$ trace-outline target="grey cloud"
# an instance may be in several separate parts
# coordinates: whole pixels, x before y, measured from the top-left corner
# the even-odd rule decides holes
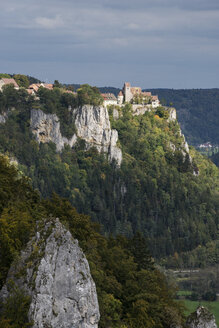
[[[118,84],[119,80],[131,78],[132,76],[139,75],[136,79],[149,81],[149,75],[153,70],[153,78],[151,82],[163,83],[172,84],[177,72],[192,71],[196,72],[198,63],[203,67],[208,63],[210,71],[217,70],[216,64],[219,53],[218,39],[219,35],[219,2],[214,0],[155,0],[129,0],[125,1],[107,0],[84,0],[78,1],[62,0],[18,0],[9,0],[0,4],[0,26],[1,48],[5,49],[0,54],[0,59],[5,67],[16,67],[16,61],[18,69],[30,68],[34,72],[36,68],[42,67],[52,78],[55,74],[54,67],[62,79],[70,79],[70,65],[75,73],[74,79],[78,81],[87,74],[88,80],[105,81]],[[168,71],[172,77],[168,78]]]

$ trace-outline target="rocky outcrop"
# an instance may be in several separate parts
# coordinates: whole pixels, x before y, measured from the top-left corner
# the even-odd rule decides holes
[[[89,105],[84,106],[74,110],[75,121],[75,125],[77,130],[77,136],[85,140],[88,148],[95,146],[99,152],[104,152],[108,154],[110,160],[115,159],[118,165],[120,166],[122,159],[122,154],[121,150],[117,145],[118,137],[118,133],[116,129],[111,129],[108,111],[105,107],[101,106],[100,107],[96,107]]]
[[[46,327],[55,328],[97,328],[99,319],[99,309],[95,285],[90,273],[89,265],[77,241],[73,239],[69,231],[65,229],[58,219],[41,223],[42,230],[37,232],[34,238],[28,244],[26,249],[22,253],[18,265],[14,264],[10,270],[7,282],[9,282],[11,278],[18,287],[23,289],[27,294],[31,296],[31,302],[28,317],[30,321],[33,321],[33,328],[42,328]],[[8,284],[6,283],[0,294],[1,300],[5,301],[10,294]]]
[[[7,122],[6,121],[6,117],[4,115],[0,115],[0,124]]]
[[[121,149],[117,146],[118,136],[117,130],[111,129],[109,117],[107,109],[101,106],[97,107],[89,105],[87,105],[74,109],[73,113],[77,132],[70,140],[62,136],[60,130],[60,122],[56,114],[45,114],[42,110],[31,109],[31,128],[34,135],[35,135],[38,142],[46,143],[51,141],[56,144],[57,151],[61,151],[66,143],[72,147],[73,147],[79,137],[85,140],[87,149],[94,146],[98,151],[107,153],[110,161],[115,160],[118,166],[120,166],[122,161],[122,154]]]
[[[176,121],[176,109],[172,107],[168,108],[169,115],[168,122],[175,121]]]
[[[147,112],[155,111],[156,113],[157,108],[152,108],[152,105],[150,104],[143,105],[141,104],[132,104],[132,111],[134,116],[143,115]],[[162,106],[163,109],[168,112],[169,116],[167,120],[169,122],[175,121],[176,119],[176,109],[172,107]]]
[[[202,306],[199,306],[195,312],[193,313],[187,318],[186,325],[189,328],[217,328],[216,321],[214,315],[211,313],[210,313],[208,309]]]
[[[120,113],[117,108],[113,108],[113,119],[115,120],[119,119],[120,115]]]
[[[189,153],[189,147],[184,135],[184,134],[181,133],[181,135],[183,139],[182,144],[182,148],[184,148],[186,153],[190,154]]]
[[[6,121],[8,117],[8,112],[2,112],[4,113],[0,114],[0,124],[4,124]]]
[[[145,112],[149,112],[153,110],[152,109],[151,105],[145,105],[137,104],[133,104],[132,107],[133,115],[136,116],[145,114]]]
[[[64,147],[65,144],[70,145],[71,148],[75,143],[77,138],[74,134],[71,139],[68,139],[62,136],[60,130],[60,123],[59,119],[56,114],[47,114],[42,111],[38,109],[32,109],[31,112],[31,121],[30,119],[32,132],[35,135],[38,142],[45,143],[52,142],[56,144],[57,151],[61,151]]]

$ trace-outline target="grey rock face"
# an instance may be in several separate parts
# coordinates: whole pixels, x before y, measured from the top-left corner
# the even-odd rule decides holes
[[[202,306],[199,306],[195,312],[190,315],[187,319],[187,320],[186,324],[188,328],[217,328],[217,327],[214,315],[211,313],[210,313],[208,309]]]
[[[180,128],[180,135],[182,138],[181,149],[183,150],[181,150],[184,157],[185,158],[188,153],[190,162],[191,163],[192,163],[192,159],[190,155],[189,147],[184,135],[181,130]]]
[[[73,147],[78,137],[79,137],[85,140],[87,148],[94,147],[100,152],[106,152],[110,161],[114,159],[116,160],[118,166],[120,166],[122,161],[122,154],[121,149],[117,146],[118,136],[118,132],[115,130],[111,130],[108,112],[106,108],[101,106],[97,107],[89,105],[85,105],[74,110],[73,114],[75,119],[75,124],[77,131],[77,135],[73,135],[72,139],[68,139],[62,136],[60,130],[60,123],[58,117],[54,114],[46,114],[39,110],[32,109],[31,114],[31,127],[32,131],[35,135],[38,142],[46,143],[51,141],[55,143],[58,151],[62,150],[65,143]]]
[[[171,108],[168,109],[169,115],[168,122],[175,121],[176,119],[176,109],[171,107]]]
[[[0,115],[0,124],[7,122],[6,121],[6,119],[4,115]]]
[[[50,142],[50,141],[55,143],[56,145],[57,151],[61,151],[63,148],[65,143],[72,147],[75,143],[77,138],[74,134],[70,140],[62,136],[60,130],[60,123],[58,118],[56,114],[46,114],[42,111],[40,110],[32,109],[31,112],[31,128],[34,135],[35,135],[38,142],[46,143]]]
[[[0,124],[4,124],[6,121],[8,117],[8,110],[7,112],[3,112],[0,116]]]
[[[119,115],[119,111],[115,108],[113,108],[113,116],[114,120],[115,120],[119,119],[120,113]]]
[[[133,104],[132,107],[133,115],[136,116],[145,114],[145,112],[151,112],[152,110],[152,109],[151,105],[145,105],[137,104]]]
[[[18,286],[21,286],[30,295],[32,300],[30,305],[29,314],[29,319],[34,322],[33,328],[42,328],[46,327],[55,328],[97,328],[100,315],[95,285],[90,273],[89,265],[77,241],[73,239],[69,231],[65,229],[58,219],[53,222],[47,222],[42,233],[37,232],[35,237],[31,241],[24,252],[22,253],[19,268],[11,268],[8,279],[12,278]],[[16,279],[16,273],[28,260],[31,257],[33,264],[26,265],[26,276]],[[3,300],[9,295],[6,284],[3,288],[0,295]],[[33,261],[33,251],[37,260]]]
[[[102,106],[96,107],[89,105],[85,105],[74,110],[75,120],[75,124],[77,131],[77,136],[85,140],[88,148],[93,146],[96,147],[99,152],[104,151],[102,152],[108,153],[109,160],[115,159],[118,165],[120,166],[122,159],[122,154],[121,150],[117,145],[118,138],[118,134],[117,130],[111,130],[110,122],[108,112],[106,108]]]

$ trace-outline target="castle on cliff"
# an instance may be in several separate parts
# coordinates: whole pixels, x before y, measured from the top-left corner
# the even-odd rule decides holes
[[[156,108],[160,106],[160,102],[157,95],[152,95],[151,92],[143,92],[141,88],[139,87],[132,87],[130,83],[129,82],[125,82],[122,90],[121,90],[116,98],[114,94],[110,93],[106,93],[102,95],[104,99],[104,106],[111,105],[118,105],[122,106],[125,103],[138,104],[142,106],[143,105],[148,105],[152,107],[152,108]]]
[[[157,95],[152,95],[151,92],[143,92],[141,88],[139,87],[132,87],[130,83],[125,81],[122,91],[120,91],[117,98],[118,102],[118,104],[122,104],[123,102],[132,103],[151,104],[153,109],[159,106],[160,104],[160,102]]]

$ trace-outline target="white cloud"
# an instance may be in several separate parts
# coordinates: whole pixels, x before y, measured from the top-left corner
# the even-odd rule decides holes
[[[56,15],[56,16],[52,18],[48,17],[36,17],[35,20],[37,27],[41,28],[50,29],[56,29],[61,27],[64,26],[64,22],[60,16],[58,15]]]

